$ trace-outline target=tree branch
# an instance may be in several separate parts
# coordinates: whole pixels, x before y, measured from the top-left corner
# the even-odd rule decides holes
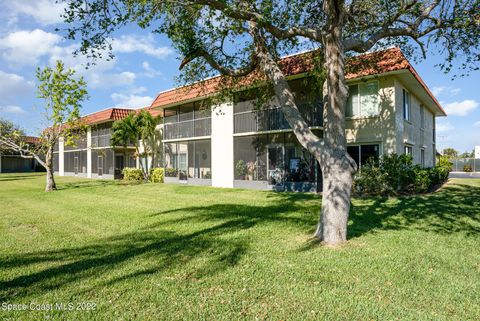
[[[287,29],[280,28],[270,23],[269,20],[259,13],[255,11],[244,8],[233,8],[227,5],[225,2],[216,0],[188,0],[190,1],[185,1],[183,5],[205,5],[213,9],[218,10],[227,16],[236,19],[246,21],[251,21],[255,22],[277,38],[282,39],[287,39],[299,36],[305,37],[322,43],[322,38],[325,34],[322,29],[302,26],[293,26]],[[171,1],[175,3],[179,1]]]

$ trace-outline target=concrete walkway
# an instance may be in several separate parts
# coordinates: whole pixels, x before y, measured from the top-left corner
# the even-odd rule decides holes
[[[449,177],[450,178],[475,178],[480,179],[480,172],[469,172],[471,173],[463,172],[450,172]]]

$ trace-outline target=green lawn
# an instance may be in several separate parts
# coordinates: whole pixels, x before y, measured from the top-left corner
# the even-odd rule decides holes
[[[480,318],[480,180],[452,180],[442,189],[428,196],[387,199],[379,198],[355,199],[349,224],[349,243],[336,249],[322,247],[310,238],[318,216],[320,201],[317,195],[265,192],[157,184],[125,185],[116,182],[58,178],[59,192],[43,193],[44,177],[36,174],[2,174],[0,178],[0,303],[72,303],[76,306],[88,302],[96,304],[96,311],[2,311],[0,305],[0,319],[57,319],[84,320],[89,319],[156,320],[193,319],[354,320],[475,320]]]

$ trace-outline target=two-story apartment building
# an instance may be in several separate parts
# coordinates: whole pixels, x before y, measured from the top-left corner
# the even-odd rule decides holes
[[[225,187],[311,191],[320,186],[321,176],[319,167],[312,156],[299,145],[275,100],[266,109],[255,108],[255,91],[239,91],[234,100],[205,108],[205,99],[214,94],[221,76],[203,81],[202,87],[197,84],[165,91],[159,94],[150,108],[164,112],[163,139],[166,182]],[[347,62],[349,93],[346,115],[347,119],[346,128],[348,151],[361,167],[371,156],[377,159],[380,155],[394,153],[410,153],[415,162],[427,167],[435,165],[435,117],[446,116],[445,112],[412,66],[397,47],[353,58]],[[286,73],[298,104],[304,117],[320,138],[323,134],[321,92],[307,95],[304,91],[311,69],[306,53],[283,58],[282,65]]]
[[[165,173],[165,182],[222,187],[307,191],[314,191],[321,187],[321,176],[320,167],[309,153],[299,145],[278,104],[273,98],[267,107],[259,108],[255,104],[256,90],[248,85],[237,91],[233,100],[211,106],[208,99],[216,94],[218,85],[224,79],[219,76],[195,84],[161,92],[148,109],[151,113],[163,115],[163,149]],[[408,153],[412,155],[414,162],[429,167],[435,165],[435,117],[446,116],[443,109],[415,70],[398,48],[394,48],[348,59],[346,77],[349,88],[346,116],[347,150],[360,166],[370,158],[393,153]],[[112,122],[125,116],[133,110],[112,108],[85,116],[89,128],[86,136],[74,147],[66,147],[61,141],[55,153],[55,170],[61,175],[112,178],[119,176],[124,166],[138,166],[133,147],[110,147],[110,135]],[[282,67],[287,75],[301,113],[312,129],[320,138],[323,134],[323,112],[321,91],[313,92],[310,88],[312,64],[308,58],[316,53],[312,52],[282,58]]]
[[[113,121],[125,118],[130,113],[135,110],[124,108],[110,108],[87,115],[81,119],[86,126],[86,131],[79,134],[78,138],[73,145],[69,146],[60,138],[59,142],[55,145],[54,156],[54,171],[61,176],[75,176],[91,178],[101,178],[108,179],[119,178],[124,167],[137,167],[137,158],[135,154],[135,148],[132,144],[126,147],[122,146],[111,146],[111,138]]]

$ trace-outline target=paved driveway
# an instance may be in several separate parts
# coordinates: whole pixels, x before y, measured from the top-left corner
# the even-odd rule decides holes
[[[450,171],[449,178],[475,178],[480,179],[480,172],[471,173],[461,172],[451,172]]]

